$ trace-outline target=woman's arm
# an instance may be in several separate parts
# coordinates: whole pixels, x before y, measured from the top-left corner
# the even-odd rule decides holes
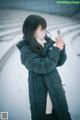
[[[60,56],[61,50],[58,48],[53,46],[51,47],[52,46],[49,47],[47,55],[45,57],[41,57],[35,53],[31,51],[31,49],[26,46],[23,46],[21,49],[21,61],[24,66],[29,70],[34,72],[42,74],[46,74],[50,72],[54,69],[55,69],[59,59],[59,54]],[[48,43],[47,43],[44,48],[45,50],[45,48]]]
[[[58,61],[56,66],[59,67],[57,66],[62,66],[65,62],[67,58],[66,50],[65,49],[65,44],[63,48],[61,51]],[[47,42],[50,44],[47,44],[44,50],[44,55],[46,55],[50,46],[54,46],[55,43],[57,43],[50,38],[49,37]]]
[[[60,66],[64,64],[67,58],[67,55],[65,49],[65,45],[61,52],[59,58],[57,65],[58,66]]]

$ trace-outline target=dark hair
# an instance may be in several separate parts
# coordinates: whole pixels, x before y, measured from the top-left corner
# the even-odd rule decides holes
[[[34,32],[40,24],[43,30],[44,29],[47,27],[47,23],[45,19],[43,17],[36,15],[29,15],[25,20],[23,24],[23,29],[22,29],[24,37],[23,35],[23,37],[30,45],[33,51],[34,51],[40,55],[42,55],[42,46],[39,44],[34,36]]]

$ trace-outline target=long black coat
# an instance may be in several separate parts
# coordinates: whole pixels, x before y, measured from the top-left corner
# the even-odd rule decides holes
[[[17,46],[20,51],[21,55],[21,61],[23,65],[27,68],[29,72],[28,76],[29,90],[29,97],[30,101],[31,115],[32,120],[42,120],[43,117],[45,113],[46,107],[46,103],[47,91],[49,92],[53,106],[55,112],[57,117],[57,120],[71,120],[68,113],[68,107],[65,95],[65,92],[63,88],[61,78],[56,67],[60,66],[64,64],[67,58],[67,56],[65,50],[65,45],[62,51],[58,48],[53,46],[54,43],[53,40],[49,39],[44,45],[43,52],[44,57],[40,57],[39,55],[32,51],[28,43],[24,40],[20,41],[17,45]]]

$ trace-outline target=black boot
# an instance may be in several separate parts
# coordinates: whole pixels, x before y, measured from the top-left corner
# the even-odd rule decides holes
[[[42,120],[57,120],[55,119],[53,114],[45,114],[44,119]]]

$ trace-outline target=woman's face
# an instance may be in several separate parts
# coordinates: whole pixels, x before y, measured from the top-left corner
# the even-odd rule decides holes
[[[35,38],[37,38],[41,40],[45,37],[45,29],[42,29],[41,25],[40,24],[34,33]]]

